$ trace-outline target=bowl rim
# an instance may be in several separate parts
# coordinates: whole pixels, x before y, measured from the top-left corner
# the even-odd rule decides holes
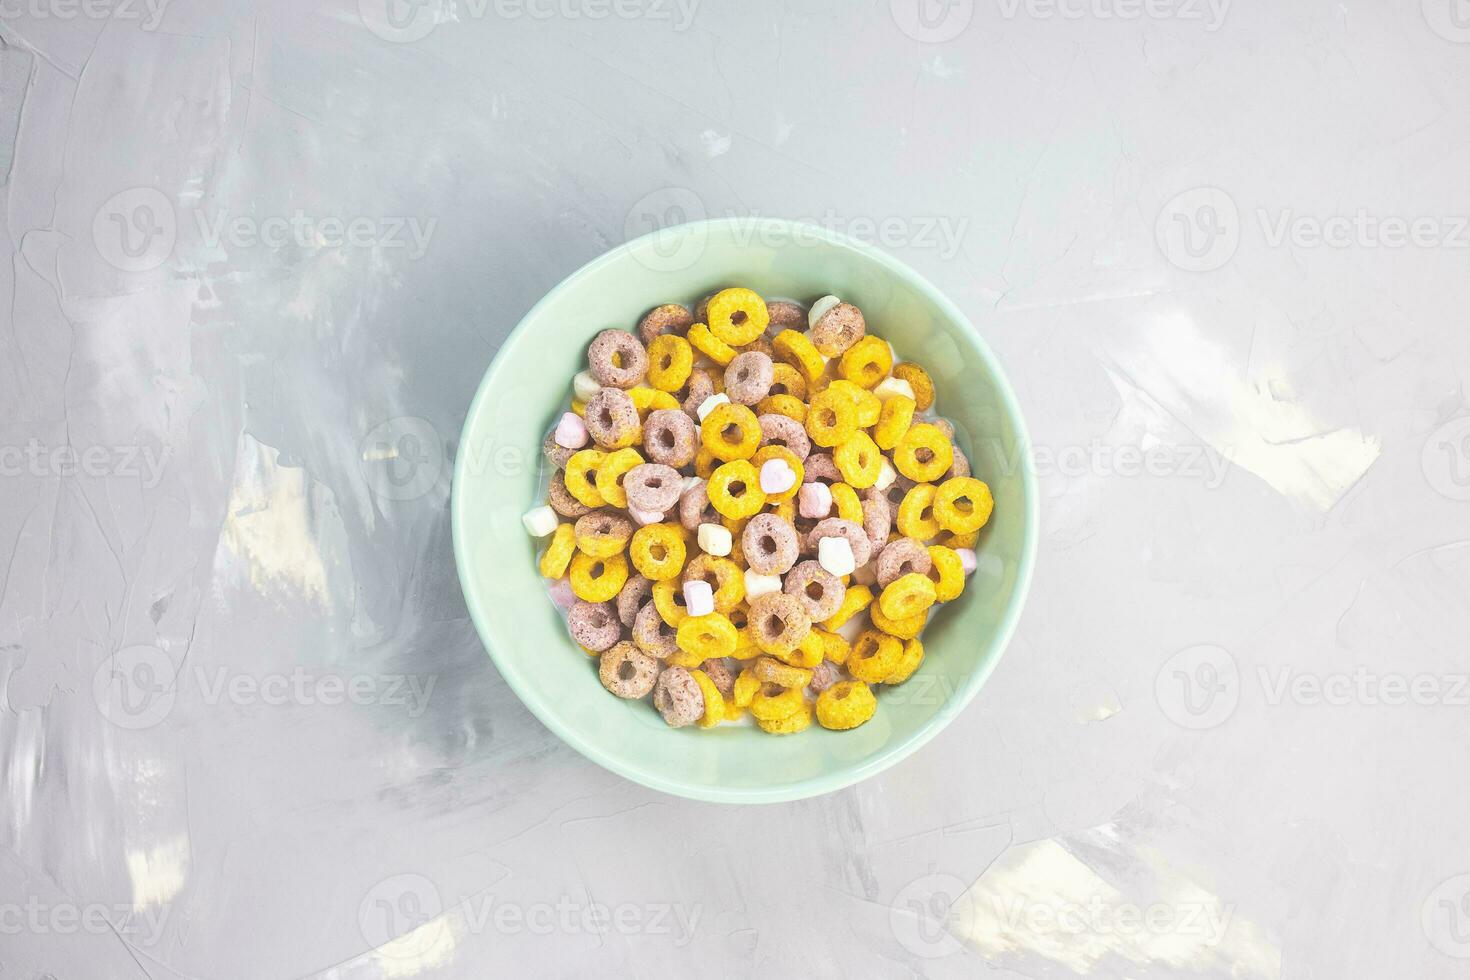
[[[503,679],[537,720],[585,758],[635,783],[678,797],[717,803],[780,803],[823,795],[857,784],[905,760],[945,729],[970,703],[1008,650],[1031,587],[1039,535],[1039,503],[1028,430],[1020,404],[1000,363],[968,317],[935,285],[913,268],[872,245],[809,222],[773,217],[725,217],[699,220],[655,230],[606,251],[566,275],[520,318],[487,364],[461,428],[451,487],[451,530],[457,577],[479,639]],[[462,451],[489,392],[489,383],[502,354],[512,348],[542,308],[583,274],[616,261],[656,237],[699,232],[709,235],[735,226],[745,233],[756,227],[784,234],[786,243],[808,248],[812,239],[860,253],[926,295],[954,326],[959,343],[969,344],[989,368],[1006,413],[1015,428],[1024,500],[1023,539],[1015,588],[989,642],[993,651],[923,727],[865,762],[834,773],[822,773],[780,786],[732,789],[690,783],[626,763],[557,720],[525,684],[517,668],[495,650],[479,600],[470,593],[462,514],[467,504],[463,491],[468,455]]]

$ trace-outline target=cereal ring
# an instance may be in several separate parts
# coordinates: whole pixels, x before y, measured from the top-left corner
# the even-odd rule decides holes
[[[806,404],[799,398],[792,395],[780,394],[769,396],[761,400],[756,406],[758,414],[783,416],[794,420],[804,425],[807,409]]]
[[[757,573],[763,575],[787,573],[796,562],[800,552],[800,543],[794,527],[790,522],[774,514],[762,513],[751,518],[742,532],[741,539],[743,554],[749,567]]]
[[[794,566],[784,580],[783,590],[788,594],[795,596],[802,602],[813,621],[825,620],[836,614],[841,607],[846,590],[842,580],[824,569],[818,561],[809,559]]]
[[[688,465],[694,459],[697,449],[695,425],[690,416],[681,410],[658,409],[649,414],[643,426],[643,447],[648,458],[653,462],[677,468]]]
[[[757,725],[763,731],[770,734],[782,735],[799,733],[809,727],[815,713],[812,705],[803,700],[797,709],[784,717],[775,719],[757,718]]]
[[[937,489],[931,484],[924,483],[917,485],[906,494],[898,509],[897,522],[899,532],[905,536],[924,542],[932,539],[940,533],[941,528],[933,514],[932,507]]]
[[[560,579],[565,573],[576,551],[575,533],[573,525],[564,523],[557,527],[540,561],[539,569],[542,576],[551,579]]]
[[[555,430],[546,436],[542,446],[543,456],[557,469],[561,469],[577,450],[561,446],[555,441]]]
[[[819,447],[828,448],[835,447],[851,438],[857,430],[856,409],[852,400],[844,393],[829,388],[812,396],[808,406],[805,422],[805,428],[812,442]]]
[[[737,355],[726,368],[724,377],[726,393],[735,404],[755,405],[769,394],[774,377],[773,363],[770,357],[758,351],[747,351]]]
[[[807,314],[805,308],[793,301],[787,300],[768,300],[766,302],[768,314],[768,328],[787,328],[804,329],[807,324]]]
[[[932,565],[929,553],[923,543],[912,538],[904,537],[886,544],[878,556],[876,562],[876,577],[879,585],[884,588],[906,574],[913,573],[928,575]]]
[[[757,645],[763,652],[780,656],[792,653],[810,631],[811,623],[804,606],[794,597],[781,592],[772,592],[757,597],[749,603],[749,617]]]
[[[720,523],[720,515],[711,504],[708,492],[708,485],[706,481],[701,480],[684,491],[679,502],[679,516],[681,525],[687,530],[695,532],[702,523]]]
[[[732,693],[732,702],[739,707],[748,708],[755,695],[761,689],[761,683],[754,675],[752,668],[746,666],[736,678]]]
[[[933,516],[944,530],[956,533],[966,533],[978,531],[987,523],[993,510],[994,503],[990,488],[982,481],[969,477],[957,477],[946,481],[937,488],[932,502]]]
[[[654,686],[653,704],[668,725],[676,728],[695,723],[703,716],[705,708],[702,689],[687,669],[675,666],[667,668],[660,673]]]
[[[843,354],[839,366],[839,376],[870,390],[888,376],[893,364],[892,352],[887,342],[875,336],[868,336],[858,341]]]
[[[763,336],[757,338],[749,344],[743,345],[738,349],[742,352],[757,352],[763,354],[769,358],[774,358],[774,352],[768,340]]]
[[[736,355],[737,351],[714,335],[704,322],[694,323],[688,332],[688,341],[698,351],[722,367],[728,365]]]
[[[597,392],[587,403],[585,415],[586,426],[595,443],[603,449],[619,449],[633,445],[641,437],[641,423],[636,405],[628,392],[616,387],[605,387]]]
[[[659,582],[674,579],[683,571],[687,553],[685,541],[672,524],[650,524],[638,529],[633,535],[629,550],[629,556],[639,573],[654,582]]]
[[[818,549],[818,542],[825,537],[842,537],[846,539],[851,549],[856,566],[862,566],[870,560],[872,553],[872,546],[863,528],[856,523],[838,518],[830,517],[822,520],[809,532],[807,542],[810,549],[814,552]]]
[[[821,378],[826,367],[824,359],[804,334],[796,330],[789,329],[779,332],[771,343],[776,357],[795,367],[810,388]]]
[[[612,647],[621,637],[621,624],[617,618],[612,604],[608,602],[592,603],[576,599],[567,615],[567,623],[573,639],[587,649],[599,653]]]
[[[593,508],[584,504],[573,496],[567,487],[563,473],[559,471],[552,476],[548,486],[547,496],[549,505],[561,516],[575,519],[589,513]]]
[[[892,367],[892,375],[909,383],[913,391],[917,409],[921,412],[927,411],[932,407],[935,397],[935,388],[932,380],[924,368],[914,362],[903,362]]]
[[[846,666],[849,673],[858,680],[870,683],[879,683],[892,672],[899,662],[903,653],[903,644],[893,636],[871,629],[862,632],[853,644]]]
[[[626,447],[607,454],[599,464],[595,476],[597,492],[608,505],[624,509],[627,505],[627,497],[622,483],[627,473],[644,462],[642,457],[633,447]]]
[[[664,622],[654,602],[650,601],[644,604],[635,617],[631,631],[633,642],[646,653],[661,660],[666,659],[678,650],[675,628]]]
[[[665,513],[678,503],[683,484],[683,477],[671,466],[655,463],[644,463],[631,468],[623,478],[622,486],[628,507],[648,512]]]
[[[936,602],[948,602],[958,597],[963,591],[966,579],[962,562],[958,553],[952,548],[940,545],[932,545],[927,548],[927,554],[930,560],[929,576],[935,584]]]
[[[823,356],[834,357],[841,355],[864,337],[866,329],[864,316],[856,306],[843,302],[828,309],[810,329],[810,336],[814,346]]]
[[[896,620],[908,618],[927,611],[935,602],[936,594],[934,583],[924,574],[910,573],[902,576],[884,587],[878,601],[878,607],[886,618]]]
[[[642,381],[647,371],[648,361],[645,349],[636,337],[624,330],[608,329],[600,332],[589,345],[588,352],[589,371],[597,382],[603,385],[623,389],[630,388]]]
[[[577,520],[575,524],[575,533],[578,549],[585,554],[595,558],[608,558],[623,551],[633,533],[633,522],[619,512],[608,510],[598,510],[587,514]]]
[[[686,386],[687,395],[682,405],[683,410],[698,424],[699,420],[697,410],[702,403],[717,392],[714,380],[715,375],[703,368],[695,368],[691,373]]]
[[[786,687],[804,688],[811,682],[812,674],[810,670],[791,666],[771,656],[763,655],[756,659],[751,669],[756,678],[764,683],[771,683]]]
[[[720,291],[710,298],[707,309],[709,329],[721,341],[734,347],[751,343],[764,333],[769,321],[768,309],[763,299],[751,290],[743,288],[729,288]]]
[[[708,306],[714,294],[709,294],[702,297],[696,304],[693,311],[694,322],[707,323],[708,319]]]
[[[859,495],[852,487],[845,483],[839,482],[832,484],[830,489],[836,514],[839,518],[861,524],[864,519]]]
[[[909,679],[922,663],[924,656],[924,648],[919,639],[913,638],[904,643],[901,657],[891,673],[883,679],[882,683],[890,685],[898,685]]]
[[[677,579],[655,581],[652,592],[654,604],[665,623],[676,628],[687,616],[684,599]]]
[[[794,419],[780,414],[761,414],[757,419],[762,434],[761,447],[775,445],[784,447],[799,460],[805,460],[811,453],[811,443],[803,425]]]
[[[640,419],[640,425],[650,412],[656,410],[682,410],[679,402],[672,394],[649,387],[639,386],[626,391],[632,400]],[[641,430],[638,437],[641,441]]]
[[[921,633],[927,621],[928,611],[922,612],[912,616],[899,619],[891,619],[883,614],[878,604],[874,602],[868,610],[871,621],[876,628],[889,635],[904,640],[912,639]]]
[[[820,482],[825,481],[831,483],[841,482],[842,477],[829,453],[812,453],[804,461],[804,468],[805,482]]]
[[[805,704],[803,685],[799,687],[785,687],[779,684],[762,683],[752,698],[749,707],[751,714],[759,720],[773,722],[778,721],[800,711]]]
[[[668,393],[676,392],[683,387],[689,378],[693,365],[693,350],[687,340],[676,334],[669,333],[653,338],[648,347],[648,382],[655,389]]]
[[[722,516],[733,519],[753,517],[765,505],[766,495],[760,488],[758,473],[748,460],[741,459],[724,463],[714,470],[709,478],[707,490],[710,503]]]
[[[569,570],[570,583],[575,596],[590,602],[603,602],[614,598],[626,582],[628,575],[628,561],[622,553],[601,559],[580,552],[572,557]]]
[[[890,450],[895,448],[912,423],[916,407],[915,400],[899,395],[890,398],[882,404],[880,418],[874,429],[873,436],[875,442],[881,449]]]
[[[737,630],[724,615],[718,612],[697,616],[686,616],[677,627],[676,638],[679,649],[695,658],[695,663],[701,663],[705,660],[730,655],[736,648],[738,637]]]
[[[799,492],[803,482],[804,468],[802,461],[794,452],[782,445],[766,445],[758,449],[750,460],[753,467],[760,473],[768,462],[774,459],[780,460],[794,475],[794,479],[786,490],[767,494],[767,503],[773,506],[794,499]]]
[[[833,460],[845,482],[855,489],[865,489],[875,485],[880,474],[884,457],[880,449],[866,432],[858,430],[836,447],[833,453]]]
[[[701,426],[701,444],[715,458],[725,462],[738,459],[748,459],[754,454],[760,443],[762,431],[754,413],[747,406],[723,402],[707,414]]]
[[[825,660],[841,666],[846,663],[850,650],[850,644],[841,634],[823,629],[814,629],[813,631],[823,643]]]
[[[919,423],[912,426],[900,440],[893,453],[893,464],[902,475],[920,483],[933,481],[941,477],[950,466],[953,458],[951,442],[938,427],[929,423]]]
[[[854,585],[847,588],[841,608],[836,614],[822,623],[823,628],[830,633],[834,633],[855,615],[869,607],[873,599],[873,594],[867,586],[861,585]]]
[[[705,661],[700,667],[724,699],[732,698],[735,679],[735,675],[731,670],[725,658],[712,658]]]
[[[651,596],[653,581],[640,574],[631,576],[617,595],[616,603],[619,621],[626,627],[631,628],[634,624],[638,613]]]
[[[745,599],[744,577],[740,568],[730,559],[701,553],[689,562],[682,575],[682,582],[686,583],[697,580],[705,582],[711,586],[716,613],[726,614]]]
[[[953,459],[950,467],[945,474],[946,478],[963,478],[972,476],[972,467],[967,455],[952,441],[952,450]]]
[[[808,395],[808,384],[798,369],[785,362],[773,363],[772,373],[773,377],[769,395],[789,395],[803,401]]]
[[[940,540],[940,544],[951,549],[960,549],[965,548],[974,549],[978,543],[978,531],[965,534],[947,534]]]
[[[812,679],[807,689],[817,694],[829,687],[840,679],[840,671],[838,665],[829,660],[825,660],[812,670]]]
[[[564,484],[573,497],[583,505],[589,508],[595,508],[603,506],[607,503],[592,481],[596,471],[606,459],[608,454],[596,449],[584,449],[575,453],[567,460],[564,470]]]
[[[759,649],[754,640],[754,635],[749,623],[748,602],[741,602],[726,615],[739,632],[736,651],[732,656],[738,659],[749,659],[759,655]]]
[[[702,669],[694,669],[689,672],[700,687],[704,702],[704,711],[698,722],[700,728],[709,728],[718,725],[725,719],[725,707],[723,697],[711,678]]]
[[[620,698],[639,699],[655,688],[660,666],[657,660],[640,651],[634,644],[628,641],[620,641],[601,655],[599,666],[599,679],[607,690]]]
[[[818,696],[815,708],[817,720],[821,726],[830,730],[848,730],[858,727],[870,719],[876,711],[876,700],[867,684],[860,681],[843,681],[829,687]]]
[[[695,474],[701,480],[708,481],[720,462],[705,447],[701,446],[696,453],[694,466]]]
[[[663,336],[673,336],[680,340],[677,335],[687,330],[694,320],[689,309],[679,304],[664,304],[649,311],[640,319],[637,328],[643,343],[649,347],[649,353],[652,358],[652,346],[655,340]]]

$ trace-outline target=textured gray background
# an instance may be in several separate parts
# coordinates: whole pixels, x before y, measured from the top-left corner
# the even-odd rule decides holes
[[[1470,832],[1465,827],[1470,474],[1467,185],[1470,12],[1463,0],[1062,0],[729,3],[640,0],[410,5],[390,0],[4,0],[0,5],[0,155],[8,261],[0,266],[0,977],[249,978],[552,975],[1437,978],[1470,974]],[[987,687],[954,726],[897,769],[829,798],[752,810],[661,797],[594,768],[541,729],[498,679],[467,620],[450,558],[447,481],[464,408],[499,341],[529,306],[574,267],[635,233],[693,216],[799,216],[884,245],[948,291],[1003,358],[1029,417],[1044,497],[1040,570],[1017,639]]]

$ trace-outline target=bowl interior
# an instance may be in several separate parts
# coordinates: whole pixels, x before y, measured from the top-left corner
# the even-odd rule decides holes
[[[455,548],[461,582],[474,621],[500,672],[535,715],[573,747],[613,771],[659,790],[706,800],[755,802],[800,798],[836,789],[879,771],[916,749],[966,705],[1004,651],[1028,584],[1036,533],[1034,481],[1026,458],[1024,429],[1013,396],[990,353],[958,310],[913,271],[873,249],[824,231],[773,220],[726,220],[685,225],[638,239],[595,260],[571,276],[534,307],[500,349],[470,409],[457,456],[452,508]],[[993,490],[997,507],[978,544],[979,567],[961,598],[940,608],[923,635],[927,655],[919,673],[901,687],[880,690],[877,716],[855,731],[836,733],[814,727],[795,737],[774,737],[751,727],[669,729],[647,703],[622,701],[603,691],[595,665],[571,640],[535,569],[540,546],[522,528],[520,514],[541,502],[541,440],[567,404],[571,376],[585,366],[585,347],[595,332],[608,327],[631,329],[645,310],[664,302],[694,303],[699,297],[733,283],[806,303],[831,292],[863,308],[870,329],[892,342],[900,359],[917,360],[931,372],[938,390],[937,411],[952,420],[976,472]]]

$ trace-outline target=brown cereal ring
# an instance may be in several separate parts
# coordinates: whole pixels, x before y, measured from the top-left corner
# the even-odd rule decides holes
[[[621,512],[610,509],[598,509],[578,518],[574,526],[578,549],[593,557],[608,558],[623,551],[634,531],[633,522]]]
[[[702,480],[683,492],[679,501],[679,513],[680,523],[689,531],[697,531],[700,524],[707,523],[720,524],[724,518],[714,509],[709,499],[707,482]]]
[[[684,410],[696,423],[700,422],[698,415],[698,408],[703,402],[716,393],[716,387],[710,372],[701,368],[696,368],[691,372],[687,385],[687,395],[681,406]]]
[[[665,659],[679,649],[676,640],[676,629],[665,623],[654,602],[648,601],[638,612],[633,623],[631,633],[633,641],[639,649],[651,656],[661,660]]]
[[[649,413],[643,425],[643,444],[647,457],[653,462],[677,468],[685,466],[694,460],[697,449],[695,425],[691,417],[682,410],[666,409],[657,409]]]
[[[819,352],[828,357],[836,357],[847,351],[865,335],[865,320],[861,311],[854,305],[843,302],[831,307],[810,329],[810,339]]]
[[[809,559],[794,566],[785,577],[783,591],[798,598],[802,603],[813,621],[825,620],[836,614],[842,603],[846,589],[841,579],[827,571],[818,561]]]
[[[641,424],[635,404],[626,391],[616,387],[604,387],[588,400],[585,411],[585,424],[595,443],[602,448],[621,448],[630,445]]]
[[[682,667],[669,667],[659,674],[654,689],[654,705],[670,727],[682,727],[695,723],[703,716],[705,708],[703,692],[689,671]]]
[[[566,486],[563,472],[558,471],[553,476],[548,486],[547,492],[548,502],[556,512],[562,516],[577,519],[589,513],[594,509],[574,498]]]
[[[542,450],[545,457],[556,469],[562,469],[570,458],[577,450],[561,446],[555,442],[555,431],[551,431],[546,437],[543,443]]]
[[[783,592],[774,592],[761,595],[749,603],[748,615],[750,627],[758,647],[764,652],[780,656],[787,656],[797,649],[811,628],[811,621],[802,603],[796,598]]]
[[[732,698],[735,679],[735,675],[725,658],[717,658],[704,661],[700,668],[715,686],[722,696],[727,699]]]
[[[632,574],[617,596],[616,605],[619,621],[626,627],[632,627],[641,608],[652,596],[653,581],[640,574]]]
[[[757,403],[768,394],[774,379],[774,366],[770,355],[757,351],[746,351],[737,355],[726,368],[724,375],[725,391],[732,402],[749,406]]]
[[[903,537],[886,544],[877,557],[875,571],[879,585],[885,587],[902,576],[909,573],[927,574],[932,566],[932,561],[924,544],[912,538]]]
[[[594,603],[579,599],[574,602],[567,615],[567,623],[573,639],[587,649],[599,653],[613,647],[621,637],[621,624],[616,616],[613,604],[609,602]]]
[[[661,665],[658,660],[642,652],[630,641],[621,641],[601,654],[599,666],[599,679],[607,690],[620,698],[631,699],[641,698],[654,689]]]
[[[828,517],[822,520],[808,534],[807,544],[813,553],[817,552],[820,539],[826,537],[842,537],[847,540],[852,551],[855,565],[860,567],[870,560],[872,553],[872,545],[864,529],[855,523],[839,518]]]
[[[873,554],[880,554],[887,542],[892,529],[892,506],[885,495],[874,488],[863,491],[861,504],[863,516],[863,527],[871,546],[870,559]]]
[[[825,482],[829,483],[842,482],[842,476],[830,453],[812,453],[804,459],[804,482]]]
[[[679,304],[665,304],[652,309],[641,318],[638,324],[639,334],[645,346],[652,342],[656,337],[669,332],[682,335],[694,321],[692,314],[687,308]]]
[[[783,415],[775,414],[763,414],[757,418],[762,433],[761,446],[772,445],[783,446],[804,462],[810,454],[811,443],[802,423]]]
[[[800,554],[800,541],[792,524],[780,516],[770,513],[762,513],[751,518],[744,528],[741,539],[743,553],[749,568],[760,574],[783,574],[793,566]]]
[[[763,335],[740,348],[742,352],[758,352],[774,359],[774,351],[770,343]]]
[[[807,327],[807,314],[805,308],[795,302],[788,300],[767,300],[768,322],[767,332],[775,333],[788,328],[800,330]]]
[[[829,687],[840,679],[840,669],[838,665],[829,660],[825,660],[812,669],[812,679],[807,688],[814,693],[819,693]]]
[[[955,440],[955,426],[949,419],[941,417],[933,419],[932,424],[940,430],[951,443]]]
[[[589,345],[588,352],[589,371],[598,383],[622,389],[634,387],[645,377],[648,364],[646,351],[642,344],[631,334],[624,330],[608,329],[599,333]]]
[[[623,483],[629,506],[645,512],[665,513],[678,503],[683,485],[683,478],[673,466],[657,463],[646,463],[634,467],[624,476]]]
[[[694,309],[693,314],[694,322],[708,323],[708,308],[710,300],[713,298],[714,292],[701,298],[697,303]]]
[[[951,479],[959,477],[968,477],[972,475],[972,469],[969,459],[958,446],[952,444],[953,461],[950,468],[945,475],[945,479]]]

